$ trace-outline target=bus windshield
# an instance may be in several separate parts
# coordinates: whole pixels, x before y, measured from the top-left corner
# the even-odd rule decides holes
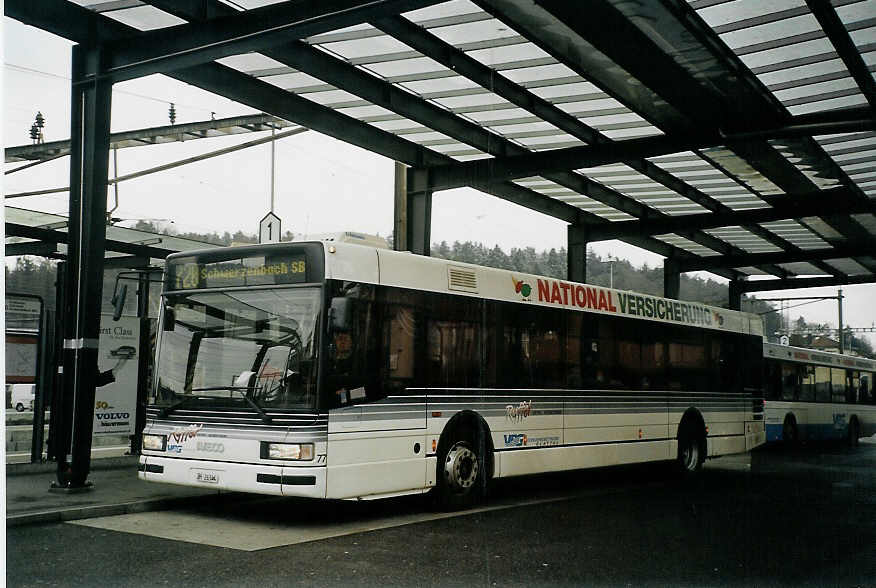
[[[157,383],[150,404],[168,409],[179,406],[226,406],[246,403],[260,409],[314,409],[316,405],[317,361],[317,329],[322,291],[317,286],[170,294],[165,296],[162,329],[157,357]]]

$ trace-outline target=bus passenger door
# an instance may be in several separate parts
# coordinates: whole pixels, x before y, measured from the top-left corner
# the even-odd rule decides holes
[[[408,371],[412,377],[414,323],[413,314],[403,308],[390,305],[376,306],[374,285],[345,282],[335,286],[334,298],[343,297],[347,302],[337,304],[336,318],[345,317],[332,329],[328,363],[329,425],[327,460],[327,498],[371,498],[423,490],[426,482],[425,436],[426,426],[426,406],[423,396],[410,396],[403,385]]]

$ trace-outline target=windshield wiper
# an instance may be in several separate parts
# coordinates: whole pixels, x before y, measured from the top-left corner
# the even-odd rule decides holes
[[[184,396],[182,399],[168,406],[161,409],[159,413],[159,417],[163,418],[167,417],[170,413],[174,411],[178,408],[191,401],[196,396]]]
[[[252,387],[244,386],[212,386],[214,387],[193,388],[191,392],[226,390],[230,392],[242,392],[242,397],[250,407],[251,407],[259,414],[262,421],[266,424],[272,424],[272,418],[248,395]]]

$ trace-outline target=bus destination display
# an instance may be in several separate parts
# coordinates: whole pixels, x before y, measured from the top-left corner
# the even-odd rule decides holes
[[[176,261],[168,266],[168,288],[175,290],[185,290],[207,288],[265,285],[280,285],[306,282],[307,269],[306,258],[304,254],[279,257],[253,257],[211,262],[186,259]]]

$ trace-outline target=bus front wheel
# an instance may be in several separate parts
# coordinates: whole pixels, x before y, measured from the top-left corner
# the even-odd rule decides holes
[[[484,479],[485,474],[484,456],[479,454],[479,447],[484,443],[478,443],[476,434],[465,431],[461,431],[455,435],[446,451],[441,454],[439,461],[439,471],[437,483],[437,498],[439,507],[446,510],[456,510],[471,507],[483,498],[485,486]]]
[[[682,474],[695,474],[701,470],[705,459],[705,452],[700,439],[690,429],[680,434],[679,441],[677,463],[678,468]]]

